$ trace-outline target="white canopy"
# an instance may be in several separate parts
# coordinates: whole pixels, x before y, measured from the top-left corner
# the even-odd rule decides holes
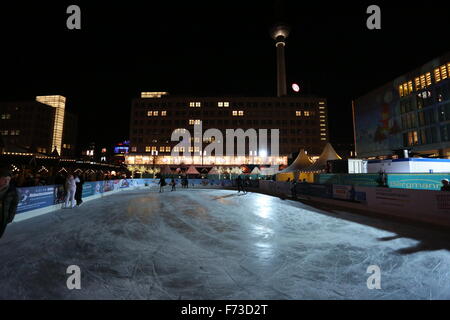
[[[287,168],[281,171],[280,174],[286,173],[290,173],[300,171],[312,165],[313,162],[310,159],[306,153],[304,149],[301,149],[299,154],[295,161]]]
[[[319,172],[325,170],[327,165],[327,161],[332,160],[338,160],[342,159],[336,152],[330,143],[326,143],[328,144],[325,146],[323,151],[319,158],[315,163],[308,167],[300,171],[305,172]]]

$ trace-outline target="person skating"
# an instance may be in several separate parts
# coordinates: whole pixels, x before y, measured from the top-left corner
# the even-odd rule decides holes
[[[19,201],[19,198],[17,190],[14,185],[10,185],[11,177],[11,172],[3,167],[0,171],[0,238],[1,238],[8,224],[12,222],[14,219]]]
[[[171,185],[172,187],[171,191],[176,191],[176,182],[174,178],[172,178],[171,181]]]
[[[159,191],[160,193],[164,191],[164,187],[166,184],[165,179],[162,177],[161,177],[159,182],[158,184],[160,185],[160,189]]]
[[[75,196],[76,190],[77,188],[76,183],[81,181],[77,178],[73,178],[75,177],[71,174],[69,174],[66,180],[66,193],[67,191],[65,202],[65,208],[74,208],[76,204],[75,201]],[[70,202],[70,207],[69,204],[69,200]]]
[[[297,199],[297,181],[294,177],[294,180],[292,182],[291,192],[292,196],[293,199]]]
[[[245,189],[244,184],[245,183],[241,177],[242,176],[238,176],[237,180],[236,180],[238,191],[239,194],[241,191],[245,194],[246,193]]]

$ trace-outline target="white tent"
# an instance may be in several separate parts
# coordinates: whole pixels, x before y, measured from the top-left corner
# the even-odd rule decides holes
[[[280,174],[287,173],[292,173],[300,171],[312,165],[313,162],[310,159],[306,153],[304,149],[302,149],[297,157],[293,163],[287,168],[281,171]]]
[[[261,175],[261,170],[257,167],[256,167],[251,171],[250,175]]]
[[[327,161],[332,160],[338,160],[342,159],[336,152],[330,143],[326,143],[328,144],[325,146],[323,151],[318,160],[313,164],[312,165],[301,170],[301,172],[320,172],[325,170],[327,166]]]

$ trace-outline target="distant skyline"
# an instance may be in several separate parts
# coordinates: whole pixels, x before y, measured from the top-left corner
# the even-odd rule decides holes
[[[328,4],[307,4],[297,1],[240,2],[228,1],[221,4],[208,2],[178,3],[132,2],[125,4],[72,2],[62,1],[55,4],[36,3],[4,4],[0,13],[0,34],[2,41],[0,72],[3,81],[0,91],[0,101],[32,99],[37,95],[60,94],[68,98],[68,109],[79,116],[78,148],[94,140],[100,146],[113,144],[129,138],[129,117],[131,101],[143,91],[167,91],[175,95],[200,96],[276,96],[275,46],[268,30],[276,22],[282,20],[291,25],[291,34],[287,40],[286,57],[288,89],[293,82],[299,83],[302,91],[328,98],[331,143],[353,142],[351,108],[351,100],[362,95],[450,50],[450,43],[445,41],[450,28],[449,11],[442,2],[428,1],[426,8],[380,2],[382,12],[382,30],[371,31],[366,28],[366,9],[372,2]],[[66,7],[77,3],[82,9],[82,28],[79,32],[66,30]]]

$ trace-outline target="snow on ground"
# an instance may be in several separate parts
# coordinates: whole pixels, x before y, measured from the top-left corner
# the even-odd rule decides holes
[[[85,203],[79,208],[62,210],[18,223],[10,224],[0,243],[0,299],[288,299],[450,299],[450,238],[442,233],[322,207],[315,207],[301,203],[253,193],[238,195],[235,191],[190,189],[162,193],[146,190],[129,191]],[[66,268],[71,265],[78,265],[81,269],[81,290],[68,290]],[[371,264],[381,267],[381,290],[369,290],[366,285],[369,275],[366,270]]]

